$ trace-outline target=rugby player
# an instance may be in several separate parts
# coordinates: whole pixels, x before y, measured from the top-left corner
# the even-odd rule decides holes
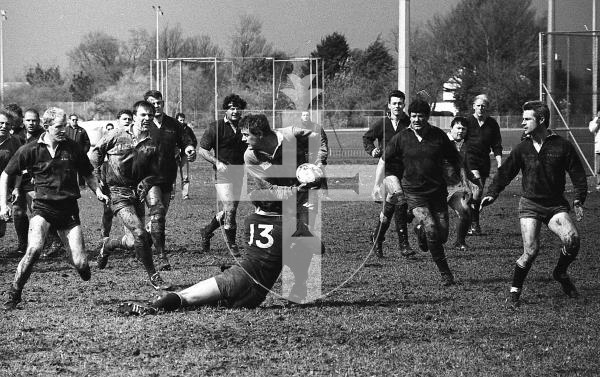
[[[565,176],[568,171],[574,190],[573,206],[578,222],[583,218],[583,205],[587,195],[587,182],[586,175],[577,152],[571,143],[548,128],[550,120],[550,112],[548,106],[540,101],[530,101],[523,104],[523,117],[522,124],[525,138],[512,151],[500,168],[481,203],[481,208],[494,202],[502,190],[521,172],[522,176],[522,196],[519,202],[519,215],[523,246],[523,254],[516,262],[508,302],[514,309],[520,305],[524,281],[540,249],[540,233],[542,224],[559,237],[562,244],[557,265],[553,271],[553,277],[561,286],[564,293],[573,298],[578,297],[578,292],[567,272],[568,267],[577,257],[580,247],[580,237],[577,229],[569,214],[570,206],[564,195],[565,189]]]
[[[384,154],[386,145],[396,134],[405,129],[410,125],[410,118],[404,113],[405,101],[405,95],[402,91],[394,90],[389,93],[387,107],[389,111],[389,115],[378,121],[363,135],[363,143],[365,151],[374,158],[378,159]],[[375,252],[378,257],[383,257],[383,244],[386,232],[390,225],[392,216],[394,216],[396,230],[399,240],[400,254],[408,258],[416,253],[410,247],[408,239],[408,210],[407,203],[404,197],[400,196],[397,203],[393,204],[385,200],[383,211],[380,213],[375,230],[371,234],[371,239],[375,246]],[[382,181],[376,181],[373,193],[374,199],[379,200],[380,192]],[[374,143],[377,139],[377,148]]]
[[[183,200],[189,200],[190,172],[190,168],[189,161],[185,157],[180,154],[178,157],[178,162],[179,170],[181,181],[181,194]],[[175,117],[179,123],[183,125],[194,145],[197,145],[197,140],[193,130],[185,121],[185,114],[180,112],[181,113],[177,113]]]
[[[91,159],[95,175],[100,179],[104,170],[104,180],[110,194],[112,212],[121,219],[127,233],[122,238],[114,238],[104,237],[97,261],[98,268],[102,270],[106,267],[110,253],[117,247],[129,250],[134,250],[137,257],[143,265],[148,275],[150,284],[156,289],[170,289],[172,285],[165,283],[157,271],[153,262],[150,235],[146,230],[144,224],[145,209],[144,205],[145,195],[152,196],[158,193],[151,188],[160,184],[158,161],[158,151],[156,146],[149,137],[148,126],[153,122],[154,106],[145,101],[137,101],[133,107],[133,123],[127,128],[121,127],[113,132],[106,134],[91,151]],[[150,212],[158,212],[151,207]],[[155,205],[161,205],[158,200]],[[137,186],[141,184],[139,192]]]
[[[474,177],[481,180],[482,187],[484,186],[490,174],[491,165],[490,158],[490,150],[494,155],[498,169],[502,163],[502,139],[499,126],[496,120],[489,116],[489,108],[490,102],[488,96],[483,93],[475,97],[473,104],[473,112],[472,116],[467,117],[467,124],[466,153],[467,163]],[[473,198],[474,203],[471,209],[471,228],[468,232],[469,235],[477,236],[482,234],[480,225],[479,210],[482,191],[478,195]]]
[[[21,146],[21,141],[18,137],[11,134],[12,123],[14,119],[11,113],[4,110],[0,110],[0,170],[4,170],[11,158]],[[4,237],[6,229],[6,223],[8,219],[0,218],[0,238]]]
[[[159,166],[161,174],[161,184],[153,190],[160,190],[160,195],[148,197],[146,203],[150,210],[150,232],[154,246],[159,256],[159,270],[170,270],[171,266],[166,255],[165,244],[165,237],[166,215],[169,208],[173,186],[177,177],[177,168],[176,155],[182,150],[188,161],[193,162],[196,157],[196,146],[179,122],[164,113],[164,104],[162,93],[156,90],[149,90],[144,95],[144,100],[152,104],[155,110],[153,123],[148,126],[150,136],[154,144],[158,147],[159,157]]]
[[[113,212],[109,201],[103,207],[103,212],[101,230],[101,234],[102,238],[109,237],[112,226],[113,218]],[[131,124],[133,117],[133,113],[128,109],[121,109],[117,115],[117,130],[129,129],[129,125]],[[108,168],[108,164],[103,163],[100,176],[99,183],[105,195],[110,196],[109,190],[106,184],[106,171]],[[107,131],[110,131],[107,124]]]
[[[291,241],[282,239],[284,234],[292,234],[296,229],[296,221],[282,222],[282,213],[291,217],[301,201],[296,200],[296,196],[306,197],[308,193],[308,186],[299,184],[294,175],[297,165],[295,143],[297,139],[316,138],[318,134],[292,127],[274,131],[270,127],[266,117],[262,114],[245,116],[241,123],[241,131],[249,149],[243,155],[250,174],[255,180],[256,190],[251,193],[251,198],[256,208],[255,213],[248,216],[245,221],[245,253],[236,264],[216,276],[202,281],[181,291],[166,293],[151,303],[150,307],[127,302],[121,309],[126,312],[141,314],[155,313],[159,310],[174,310],[186,306],[203,305],[219,303],[224,306],[235,308],[255,308],[261,304],[281,273],[283,260],[282,249],[290,247]],[[313,253],[304,250],[297,250],[298,256],[306,260],[293,267],[307,268]],[[295,284],[289,298],[296,298],[295,293],[303,284]],[[297,283],[300,276],[296,274],[295,279]],[[284,232],[284,227],[292,227]],[[296,268],[293,273],[301,273]],[[290,213],[282,212],[291,209]]]
[[[387,197],[385,201],[394,205],[403,194],[406,198],[408,208],[416,219],[415,230],[417,234],[420,248],[424,251],[429,250],[433,260],[441,274],[442,285],[447,286],[455,284],[453,275],[448,265],[443,246],[448,237],[448,228],[447,185],[444,178],[446,174],[453,175],[448,170],[460,171],[462,167],[460,155],[456,148],[443,131],[428,123],[430,112],[429,103],[418,98],[410,104],[408,110],[411,123],[409,128],[403,130],[394,136],[389,142],[377,168],[376,182],[382,181],[381,175],[386,174],[383,183]],[[385,206],[383,216],[389,219],[393,206]]]
[[[29,224],[29,219],[27,215],[27,210],[31,214],[33,209],[32,207],[35,194],[31,174],[25,170],[17,181],[16,186],[13,192],[13,204],[12,209],[13,217],[13,221],[18,240],[17,253],[22,254],[26,252]],[[25,143],[36,142],[44,131],[44,129],[40,124],[39,112],[35,109],[31,108],[24,112],[23,122],[25,127],[24,139]],[[47,236],[47,240],[46,245],[49,245],[47,251],[42,254],[42,256],[57,256],[63,253],[64,249],[61,241],[55,229],[51,228]]]
[[[109,199],[102,192],[92,174],[92,167],[88,158],[81,146],[67,137],[65,129],[67,118],[64,110],[52,106],[43,113],[42,121],[45,131],[37,141],[25,145],[18,150],[0,176],[0,217],[6,219],[11,214],[7,203],[9,179],[18,175],[25,170],[29,171],[34,180],[35,196],[33,208],[33,216],[30,221],[27,249],[17,268],[14,280],[8,291],[8,298],[3,307],[8,310],[14,309],[21,300],[22,291],[33,270],[33,266],[39,257],[50,227],[54,227],[58,232],[70,255],[70,260],[83,280],[89,280],[91,275],[80,222],[77,200],[81,195],[78,187],[77,174],[81,174],[91,190],[95,191],[98,199],[104,201]]]
[[[471,203],[474,197],[480,196],[481,184],[481,180],[475,179],[466,167],[465,154],[465,138],[467,135],[467,118],[458,116],[451,121],[451,129],[447,134],[449,138],[454,144],[456,148],[460,153],[463,160],[465,176],[461,176],[458,171],[450,170],[456,174],[450,175],[446,175],[446,179],[448,187],[448,193],[447,202],[449,207],[453,209],[458,218],[458,224],[456,228],[456,239],[453,246],[461,251],[466,251],[468,248],[466,244],[466,237],[471,221]]]
[[[199,147],[199,155],[213,165],[215,176],[215,187],[217,196],[223,207],[201,230],[202,244],[202,252],[206,253],[210,251],[210,240],[216,231],[222,224],[225,235],[227,246],[234,256],[239,256],[239,248],[236,241],[236,233],[237,229],[236,216],[243,182],[244,170],[244,153],[247,147],[246,143],[243,141],[239,126],[239,122],[242,116],[242,112],[246,107],[246,101],[236,94],[230,94],[223,100],[222,107],[226,112],[224,118],[210,124],[206,129],[200,140]]]

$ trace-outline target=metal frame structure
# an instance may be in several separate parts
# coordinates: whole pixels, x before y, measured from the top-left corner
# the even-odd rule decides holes
[[[276,63],[295,62],[307,61],[309,64],[309,74],[313,75],[313,62],[316,62],[315,73],[315,80],[311,81],[310,91],[317,90],[320,84],[324,94],[324,64],[321,58],[301,57],[286,59],[277,59],[273,57],[234,57],[230,58],[224,57],[188,57],[184,58],[172,58],[154,59],[150,61],[150,87],[160,91],[163,95],[165,102],[165,112],[169,113],[169,99],[171,95],[169,83],[169,72],[171,63],[178,63],[178,71],[179,69],[178,82],[179,87],[178,94],[179,100],[177,100],[179,111],[183,111],[183,87],[182,66],[184,62],[195,63],[206,63],[214,65],[214,108],[215,120],[218,119],[218,63],[232,63],[231,75],[233,79],[234,59],[256,59],[271,60],[272,64],[272,126],[275,127],[276,111],[276,107],[278,88],[276,91]],[[321,122],[319,110],[324,104],[324,96],[322,93],[317,99],[316,110],[316,116],[317,122]]]

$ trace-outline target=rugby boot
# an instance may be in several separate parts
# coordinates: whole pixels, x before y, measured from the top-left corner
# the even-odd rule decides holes
[[[183,306],[183,301],[180,295],[174,292],[163,292],[159,297],[152,301],[150,305],[154,308],[158,310],[173,311],[178,309]]]
[[[88,264],[87,266],[87,263],[85,267],[81,269],[77,269],[77,271],[83,281],[89,281],[91,278],[91,270]]]
[[[566,272],[561,273],[555,269],[553,273],[553,279],[560,283],[563,291],[566,295],[572,298],[576,298],[579,297],[579,293]]]
[[[161,271],[170,271],[172,267],[167,257],[165,252],[161,252],[158,258],[158,270]]]
[[[3,308],[3,309],[7,311],[16,309],[17,304],[22,301],[21,300],[21,290],[18,290],[11,286],[8,292],[8,300],[4,303]]]
[[[520,297],[521,293],[521,291],[511,291],[508,298],[507,299],[507,304],[510,309],[515,309],[519,307],[521,303]]]
[[[454,242],[453,247],[457,250],[463,252],[464,252],[468,251],[468,247],[465,242],[461,242],[457,240],[457,241]]]
[[[120,304],[117,310],[118,313],[125,316],[131,316],[136,315],[138,316],[153,315],[158,313],[158,310],[155,308],[141,304],[133,302],[127,302]]]
[[[451,286],[456,284],[452,273],[450,271],[446,271],[441,273],[441,282],[443,286]]]
[[[109,240],[109,237],[104,237],[101,242],[103,242],[101,244],[100,251],[97,257],[97,268],[101,270],[106,268],[110,252],[107,249],[106,245]]]
[[[156,273],[155,273],[149,278],[149,282],[155,290],[172,290],[173,288],[172,284],[165,282],[161,276],[157,271]]]
[[[389,222],[385,223],[378,221],[375,229],[371,234],[371,240],[374,245],[374,250],[377,257],[382,258],[384,256],[383,252],[383,248],[382,244],[385,239],[385,234],[389,226]]]
[[[233,256],[237,258],[241,256],[238,245],[237,246],[236,239],[236,229],[224,229],[225,234],[226,238],[226,242],[229,249]]]

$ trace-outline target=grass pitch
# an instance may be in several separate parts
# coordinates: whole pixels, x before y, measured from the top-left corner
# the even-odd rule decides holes
[[[214,375],[481,376],[596,376],[600,371],[600,278],[600,257],[597,252],[600,193],[590,193],[584,221],[578,224],[582,237],[581,255],[569,271],[582,296],[575,300],[567,298],[550,276],[560,250],[557,238],[545,229],[542,233],[542,250],[525,284],[522,307],[515,311],[507,309],[505,302],[515,261],[522,249],[516,209],[520,182],[516,182],[482,213],[483,236],[467,238],[471,250],[461,253],[448,247],[446,252],[459,284],[449,288],[441,287],[438,274],[429,254],[420,252],[409,261],[398,254],[395,235],[391,230],[384,245],[385,259],[371,256],[368,237],[380,208],[371,202],[324,202],[323,207],[323,237],[328,249],[321,266],[323,292],[335,291],[309,304],[291,306],[274,294],[257,310],[232,310],[210,307],[144,317],[122,317],[115,311],[123,300],[146,301],[156,293],[147,283],[144,271],[132,253],[116,253],[110,258],[107,270],[99,271],[92,260],[92,280],[83,283],[64,258],[40,259],[24,292],[18,311],[0,313],[0,376],[195,376]],[[193,163],[191,201],[181,201],[179,191],[167,218],[167,244],[174,269],[162,275],[182,288],[219,272],[219,264],[232,262],[221,237],[214,237],[212,254],[199,254],[199,229],[215,212],[214,192],[207,163]],[[100,239],[101,208],[88,189],[79,204],[88,249],[94,258]],[[11,224],[0,248],[0,283],[8,288],[19,260],[5,254],[16,243]],[[246,203],[241,206],[238,222],[252,208]],[[116,220],[112,234],[120,234],[121,226]],[[455,218],[451,216],[451,240],[453,236]],[[340,287],[352,272],[359,271]],[[411,246],[417,246],[411,233]]]

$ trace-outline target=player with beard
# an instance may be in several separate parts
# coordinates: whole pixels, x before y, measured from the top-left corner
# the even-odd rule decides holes
[[[143,265],[148,275],[150,284],[156,289],[170,289],[172,285],[165,283],[157,271],[153,262],[150,236],[146,230],[143,222],[145,214],[144,200],[158,193],[155,187],[160,185],[160,171],[158,165],[158,151],[156,146],[149,137],[148,126],[153,123],[154,107],[146,101],[137,101],[133,107],[133,124],[126,128],[122,127],[104,136],[91,151],[91,160],[97,179],[103,178],[110,194],[111,207],[115,215],[119,217],[125,228],[126,234],[119,238],[104,237],[97,261],[98,268],[102,270],[106,267],[110,253],[116,248],[134,250],[137,257]],[[103,169],[105,176],[101,177]]]
[[[33,209],[33,216],[30,222],[27,249],[17,268],[14,280],[8,292],[8,299],[4,305],[5,310],[13,310],[21,300],[21,293],[33,270],[34,265],[40,255],[45,239],[50,227],[54,227],[58,232],[70,255],[70,260],[83,280],[86,281],[92,278],[84,245],[83,234],[80,223],[77,199],[81,197],[77,180],[78,172],[83,175],[88,185],[96,194],[98,199],[104,201],[109,199],[101,191],[92,174],[92,167],[87,156],[79,145],[66,136],[66,113],[61,109],[52,106],[43,114],[42,121],[45,131],[37,141],[25,145],[18,150],[0,176],[0,217],[7,219],[10,214],[10,209],[7,205],[9,180],[26,170],[30,172],[34,180],[35,194]]]
[[[181,150],[190,162],[194,161],[196,157],[196,146],[178,121],[164,113],[164,102],[161,92],[156,90],[149,90],[144,95],[144,100],[153,105],[155,110],[154,122],[147,127],[153,143],[157,146],[159,154],[159,167],[161,175],[161,184],[156,188],[160,191],[160,195],[147,198],[147,204],[150,210],[150,232],[154,246],[159,256],[159,270],[170,270],[171,266],[166,255],[165,242],[166,215],[169,208],[174,183],[177,177],[177,165],[176,156]]]
[[[416,219],[415,230],[419,240],[419,247],[424,251],[429,250],[433,260],[441,274],[442,285],[447,286],[455,284],[454,278],[447,262],[443,245],[448,239],[448,229],[447,184],[444,178],[446,174],[451,175],[455,173],[447,170],[462,171],[462,163],[459,152],[443,131],[428,123],[430,112],[429,104],[425,101],[418,99],[410,103],[408,110],[411,122],[410,127],[395,135],[386,146],[385,154],[380,161],[377,168],[376,181],[381,180],[381,175],[386,174],[383,183],[390,203],[394,204],[399,196],[405,195],[408,207]],[[389,215],[383,213],[388,219]]]

